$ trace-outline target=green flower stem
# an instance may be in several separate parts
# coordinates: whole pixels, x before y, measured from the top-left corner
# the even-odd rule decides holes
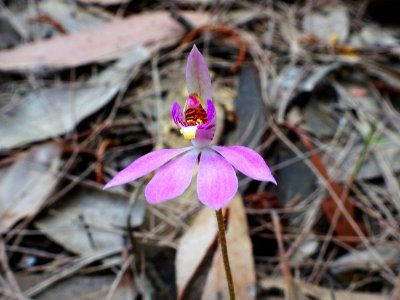
[[[218,225],[219,237],[220,247],[223,259],[224,267],[229,290],[230,300],[235,300],[235,294],[234,287],[231,270],[229,260],[227,246],[225,231],[224,217],[223,216],[221,208],[220,210],[216,211],[216,216]]]

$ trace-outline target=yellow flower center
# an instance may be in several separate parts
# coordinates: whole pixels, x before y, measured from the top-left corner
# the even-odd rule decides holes
[[[190,140],[195,138],[196,137],[197,125],[193,126],[182,127],[180,130],[181,134],[183,135],[185,139]]]

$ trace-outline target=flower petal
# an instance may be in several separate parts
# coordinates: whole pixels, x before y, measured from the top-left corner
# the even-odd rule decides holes
[[[235,195],[238,189],[238,180],[235,171],[229,162],[217,153],[210,149],[202,149],[198,172],[197,183],[197,191],[199,199],[202,203],[216,210],[218,210],[227,204]]]
[[[203,126],[207,126],[207,125],[212,123],[215,124],[216,122],[216,110],[212,100],[211,99],[207,99],[206,104],[207,109],[206,114],[207,112],[207,121],[204,125],[200,125],[200,127]]]
[[[188,188],[192,179],[194,168],[198,158],[199,152],[196,148],[164,165],[155,175],[146,187],[145,194],[147,201],[152,204],[166,201],[179,196]]]
[[[195,144],[196,145],[204,145],[204,144],[208,145],[212,140],[214,136],[216,129],[216,112],[215,107],[213,103],[210,99],[207,99],[207,120],[206,124],[198,125],[196,133]]]
[[[174,102],[171,108],[171,116],[176,125],[180,127],[185,126],[186,126],[186,121],[185,123],[184,115],[180,106],[177,102]]]
[[[164,149],[156,151],[151,152],[139,158],[133,162],[121,171],[116,174],[104,187],[104,189],[123,184],[137,179],[151,172],[160,167],[174,157],[191,149],[193,147],[185,147],[187,148],[173,149]]]
[[[243,146],[228,146],[224,147],[220,146],[213,146],[212,148],[222,155],[225,159],[237,169],[241,172],[247,176],[257,180],[264,181],[268,181],[277,184],[275,179],[271,173],[269,168],[262,157],[258,153],[251,149]]]
[[[186,68],[186,83],[189,94],[196,93],[203,99],[212,99],[212,89],[211,80],[207,64],[204,58],[195,45],[194,45],[188,57]]]

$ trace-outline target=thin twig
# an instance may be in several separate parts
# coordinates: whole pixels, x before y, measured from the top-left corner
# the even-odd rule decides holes
[[[11,288],[15,294],[15,298],[20,299],[26,299],[22,292],[14,275],[9,266],[7,257],[5,243],[3,239],[1,239],[0,242],[0,262],[8,282]]]
[[[116,291],[118,287],[118,286],[123,278],[124,275],[128,269],[130,265],[133,260],[133,256],[131,254],[122,265],[122,266],[116,277],[111,286],[107,295],[106,300],[112,300]]]

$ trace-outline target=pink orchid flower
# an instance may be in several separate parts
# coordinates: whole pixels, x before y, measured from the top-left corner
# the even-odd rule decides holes
[[[186,68],[186,82],[189,94],[183,112],[177,101],[172,105],[171,116],[185,138],[192,141],[193,146],[176,149],[166,149],[154,151],[143,156],[133,162],[117,174],[105,185],[104,189],[130,182],[148,174],[155,170],[159,169],[145,188],[145,196],[148,202],[153,204],[163,202],[182,195],[191,183],[195,167],[198,162],[197,187],[198,199],[205,205],[217,211],[230,202],[238,190],[238,180],[234,168],[238,170],[247,176],[260,181],[276,182],[263,158],[257,153],[249,148],[241,146],[214,146],[210,145],[216,129],[216,111],[212,100],[212,91],[211,80],[206,62],[195,45],[189,55]],[[206,99],[206,110],[202,107]]]

